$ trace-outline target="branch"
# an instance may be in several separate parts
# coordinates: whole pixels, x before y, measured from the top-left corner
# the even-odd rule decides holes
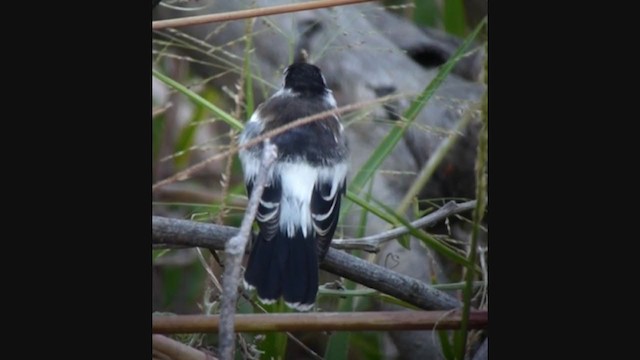
[[[163,356],[173,360],[216,360],[218,359],[201,351],[162,335],[152,335],[152,346],[154,354],[154,359]]]
[[[408,96],[405,94],[394,94],[370,100],[347,105],[333,109],[328,110],[298,119],[256,137],[240,146],[235,147],[231,150],[225,151],[201,161],[175,174],[152,185],[152,192],[161,187],[174,182],[188,179],[193,173],[202,169],[208,164],[212,162],[232,155],[241,149],[253,146],[266,139],[276,136],[289,130],[295,127],[300,126],[323,119],[329,116],[338,115],[372,105],[382,103],[398,98]]]
[[[336,239],[332,241],[331,246],[337,249],[358,249],[370,252],[378,252],[382,243],[396,238],[410,232],[407,228],[403,226],[374,235],[361,238],[351,239]],[[447,203],[436,211],[411,223],[412,227],[419,228],[430,226],[444,219],[449,216],[473,209],[476,205],[476,200],[458,204],[452,201]]]
[[[251,196],[239,232],[235,235],[226,243],[225,250],[226,255],[225,268],[223,276],[223,293],[221,305],[220,328],[220,357],[226,360],[230,360],[234,358],[235,342],[234,319],[237,297],[238,283],[240,275],[242,258],[246,250],[246,246],[251,233],[252,225],[256,215],[259,203],[268,179],[268,175],[273,164],[277,156],[277,147],[269,142],[269,140],[265,140],[260,171],[255,181]]]
[[[165,28],[174,28],[193,25],[224,21],[237,20],[248,18],[273,15],[322,8],[368,2],[373,0],[322,0],[295,4],[290,4],[261,8],[227,12],[224,13],[203,15],[156,21],[152,21],[152,29],[157,30]]]
[[[368,287],[402,300],[425,310],[448,310],[460,307],[461,303],[456,299],[414,278],[365,261],[359,258],[335,249],[329,249],[324,261],[320,265],[321,269],[357,282]],[[152,235],[153,243],[160,244],[202,247],[217,250],[223,249],[226,241],[237,233],[239,229],[226,226],[152,216]]]
[[[459,329],[462,315],[458,312],[446,311],[381,311],[377,312],[336,312],[302,313],[241,314],[236,314],[235,319],[236,332],[264,332],[297,331],[375,331],[398,330],[440,330]],[[152,333],[213,333],[217,331],[220,321],[220,317],[215,315],[177,315],[173,316],[152,316]],[[472,311],[469,325],[477,329],[485,328],[488,324],[488,311]]]

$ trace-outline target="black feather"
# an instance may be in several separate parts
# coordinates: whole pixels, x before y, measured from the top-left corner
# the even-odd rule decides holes
[[[324,200],[331,195],[332,183],[328,182],[316,184],[312,194],[310,206],[315,229],[317,233],[317,249],[319,260],[323,260],[328,250],[337,226],[341,202],[341,198],[344,194],[346,190],[346,180],[340,184],[338,189],[332,198]],[[324,220],[322,218],[328,214]]]

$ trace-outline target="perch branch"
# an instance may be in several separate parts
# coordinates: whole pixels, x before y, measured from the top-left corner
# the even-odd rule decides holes
[[[220,325],[220,355],[221,359],[230,360],[234,358],[235,343],[234,320],[237,296],[238,284],[240,274],[242,258],[245,251],[248,240],[251,235],[251,229],[268,177],[271,168],[277,156],[277,147],[267,139],[264,144],[263,153],[260,171],[255,181],[250,199],[239,232],[235,235],[226,243],[225,250],[226,255],[225,268],[223,276],[223,293],[221,305]]]
[[[337,312],[303,313],[242,314],[236,314],[235,319],[236,332],[300,331],[373,331],[396,330],[438,330],[459,329],[461,321],[461,316],[459,312],[445,311],[381,311],[379,312]],[[152,333],[209,333],[216,332],[221,318],[216,315],[177,315],[175,316],[153,316],[152,321]],[[486,327],[488,323],[488,311],[475,311],[471,313],[469,325],[478,329]]]
[[[402,300],[425,310],[448,310],[457,308],[462,305],[458,300],[432,287],[421,281],[411,277],[368,262],[339,250],[329,249],[324,261],[320,264],[320,268],[337,275],[350,279],[370,288],[374,289]],[[160,244],[201,247],[218,250],[223,249],[225,244],[226,240],[236,235],[238,229],[233,227],[152,216],[152,235],[153,243]]]
[[[275,6],[260,8],[243,10],[227,12],[215,14],[210,14],[164,20],[152,21],[152,29],[157,30],[167,28],[174,28],[202,24],[215,22],[237,20],[256,17],[265,16],[323,8],[367,2],[373,0],[321,0],[302,3]]]
[[[370,252],[378,252],[382,243],[396,238],[409,233],[409,230],[405,226],[396,228],[374,235],[361,238],[351,239],[334,239],[330,245],[337,249],[358,249]],[[411,223],[412,227],[419,228],[433,225],[449,216],[473,209],[476,205],[476,200],[458,204],[452,201],[447,203],[438,210]]]

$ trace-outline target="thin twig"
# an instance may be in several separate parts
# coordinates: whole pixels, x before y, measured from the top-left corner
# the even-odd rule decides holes
[[[155,30],[167,28],[174,28],[215,22],[235,20],[256,17],[265,16],[323,8],[360,3],[372,1],[373,0],[321,0],[302,3],[282,5],[269,7],[228,12],[216,14],[211,14],[156,21],[152,22],[152,29]]]
[[[172,107],[174,105],[170,102],[169,102],[164,105],[164,106],[153,109],[152,114],[152,118],[154,118],[162,114]]]
[[[461,307],[460,301],[444,293],[417,279],[368,262],[345,252],[330,248],[320,268],[337,275],[344,277],[381,292],[392,296],[425,310],[446,310]],[[238,233],[238,228],[198,222],[152,216],[152,239],[153,243],[207,248],[212,249],[223,249],[227,240],[234,236]]]
[[[237,332],[269,332],[292,331],[372,331],[395,330],[438,330],[459,329],[461,320],[460,311],[375,311],[373,312],[333,312],[299,313],[243,314],[235,315],[235,324]],[[152,316],[152,333],[213,333],[217,331],[221,322],[220,317],[215,315],[208,316],[198,315],[174,315],[170,316]],[[470,315],[469,327],[481,329],[488,325],[488,311],[473,311]]]
[[[483,219],[488,198],[487,189],[487,176],[486,172],[488,152],[488,126],[487,99],[487,91],[483,95],[482,127],[478,135],[477,153],[475,171],[476,179],[476,193],[477,205],[473,213],[473,226],[471,230],[471,237],[470,241],[468,259],[470,263],[476,263],[477,245],[479,234],[479,225]],[[457,350],[457,357],[462,359],[466,353],[468,317],[470,312],[473,289],[472,284],[476,275],[475,271],[465,270],[465,280],[467,284],[462,293],[463,303],[462,321],[460,333],[462,339]],[[487,21],[485,17],[482,21]]]
[[[223,293],[221,307],[220,324],[220,334],[219,338],[220,346],[220,359],[229,360],[233,359],[235,350],[234,317],[236,305],[238,285],[240,274],[242,257],[245,252],[248,240],[251,235],[251,230],[252,226],[264,188],[267,182],[270,169],[274,162],[277,156],[277,147],[268,140],[264,144],[261,168],[254,185],[248,206],[240,228],[239,232],[226,243],[225,250],[226,257],[224,274],[223,275]]]
[[[334,239],[331,244],[332,247],[338,249],[358,249],[370,252],[378,252],[382,243],[396,238],[410,232],[407,227],[402,226],[378,234],[360,238],[350,239]],[[476,206],[476,200],[458,204],[452,201],[447,203],[436,211],[426,216],[412,222],[411,225],[416,228],[420,228],[430,226],[444,219],[449,216],[471,210]]]
[[[208,164],[212,162],[234,154],[241,149],[255,145],[268,138],[271,138],[295,127],[307,124],[327,117],[333,115],[337,115],[387,101],[406,96],[405,94],[396,94],[378,98],[373,100],[356,103],[318,113],[310,116],[304,117],[256,137],[240,146],[234,148],[211,157],[191,166],[190,167],[152,185],[152,192],[160,187],[174,182],[188,179],[191,174],[202,169]]]

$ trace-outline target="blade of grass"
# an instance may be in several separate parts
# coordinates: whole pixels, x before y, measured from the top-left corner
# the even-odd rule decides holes
[[[326,347],[325,354],[325,359],[348,359],[349,352],[349,348],[353,340],[351,332],[335,332],[329,339]],[[337,290],[343,293],[348,292],[351,294],[359,294],[356,296],[371,295],[377,293],[377,291],[370,289],[355,290],[357,285],[352,281],[344,279],[344,285],[347,290]],[[367,208],[362,208],[358,231],[358,236],[363,237],[366,232],[369,212]],[[338,307],[339,311],[353,311],[354,307],[352,296],[348,296],[345,298],[341,298],[338,303]],[[367,202],[371,201],[373,180],[369,184],[365,200]],[[361,252],[357,251],[353,254],[359,257]]]
[[[409,189],[402,200],[396,211],[399,213],[403,213],[408,209],[412,202],[421,190],[422,190],[447,154],[459,139],[462,132],[469,123],[472,118],[473,113],[472,109],[468,109],[457,123],[453,132],[443,141],[439,145],[435,152],[430,157],[426,165],[424,165],[422,169]]]
[[[329,359],[344,360],[348,359],[349,345],[351,332],[345,331],[337,331],[332,333],[329,339],[326,349],[324,358]],[[339,307],[339,311],[344,312],[342,311],[348,312],[352,310],[346,306],[346,305],[342,306],[342,303],[351,303],[351,299],[341,301],[341,306]]]
[[[464,5],[462,0],[444,0],[444,6],[443,17],[445,30],[450,33],[457,36],[462,37],[465,35],[466,27],[465,13],[464,9]]]
[[[413,227],[404,217],[399,215],[392,209],[374,199],[368,202],[351,192],[347,191],[346,197],[354,203],[366,209],[373,214],[383,220],[394,226],[402,225],[407,227],[409,233],[420,240],[432,249],[439,252],[443,255],[460,264],[466,266],[468,265],[466,258],[459,254],[453,249],[446,244],[428,234],[424,231]],[[475,266],[476,271],[481,272],[480,267]]]
[[[442,330],[441,330],[437,332],[440,341],[442,352],[443,355],[446,360],[454,360],[455,356],[452,345],[449,338],[449,334],[448,331]]]
[[[229,114],[208,101],[188,88],[165,75],[154,69],[151,70],[154,76],[163,82],[186,96],[197,104],[202,106],[211,111],[230,126],[237,130],[242,130],[244,126]]]
[[[245,112],[247,120],[253,114],[254,110],[253,76],[252,72],[251,61],[253,32],[253,28],[256,18],[246,19],[246,31],[244,57],[243,71],[245,78]]]
[[[263,341],[259,343],[258,349],[264,352],[262,359],[284,359],[287,343],[287,336],[285,332],[267,332]],[[281,298],[280,300],[272,304],[265,304],[263,306],[268,313],[282,313],[289,312]]]
[[[360,218],[358,232],[358,237],[364,237],[366,232],[367,222],[368,216],[367,216],[369,212],[366,208],[362,208],[361,216]],[[373,186],[373,181],[371,181],[370,180],[368,189],[365,200],[368,204],[371,200],[371,193]]]
[[[377,331],[361,331],[357,332],[354,332],[351,337],[351,344],[358,353],[355,358],[365,360],[376,360],[383,359],[384,355],[381,350],[381,341],[382,333]]]
[[[397,226],[398,222],[394,218],[365,200],[361,198],[357,195],[351,191],[347,190],[346,194],[346,198],[356,204],[360,206],[367,211],[370,212],[376,216],[392,225]]]
[[[415,306],[404,301],[389,295],[381,293],[378,293],[378,298],[383,301],[392,304],[404,307],[405,308],[419,311],[423,309],[420,308]]]
[[[414,122],[418,115],[451,71],[456,64],[466,52],[486,22],[486,18],[478,24],[478,25],[446,63],[441,67],[434,79],[430,82],[419,96],[414,100],[409,108],[404,113],[402,118],[407,120],[404,122],[397,122],[398,126],[392,128],[387,135],[369,158],[358,171],[350,183],[349,190],[355,194],[359,194],[378,168],[395,147],[411,124]],[[341,217],[350,209],[347,205],[343,210]]]
[[[476,207],[473,213],[473,224],[468,259],[470,263],[475,263],[476,259],[477,245],[478,237],[480,229],[480,223],[482,220],[485,212],[487,199],[487,176],[486,172],[488,149],[488,93],[486,90],[482,99],[482,128],[479,134],[478,151],[476,162],[476,196],[477,202]],[[466,348],[468,325],[473,289],[473,281],[476,273],[467,269],[466,274],[466,285],[463,291],[463,311],[460,331],[461,335],[460,343],[457,349],[457,355],[459,359],[464,359]],[[485,58],[485,83],[487,83],[487,61]]]
[[[445,243],[432,236],[423,230],[416,228],[403,216],[384,204],[374,199],[373,202],[378,206],[397,222],[406,227],[411,235],[422,241],[427,246],[454,261],[457,263],[468,267],[470,264],[466,258],[456,252],[457,251]],[[473,266],[476,271],[481,272],[480,266]],[[379,208],[377,211],[380,212]]]

